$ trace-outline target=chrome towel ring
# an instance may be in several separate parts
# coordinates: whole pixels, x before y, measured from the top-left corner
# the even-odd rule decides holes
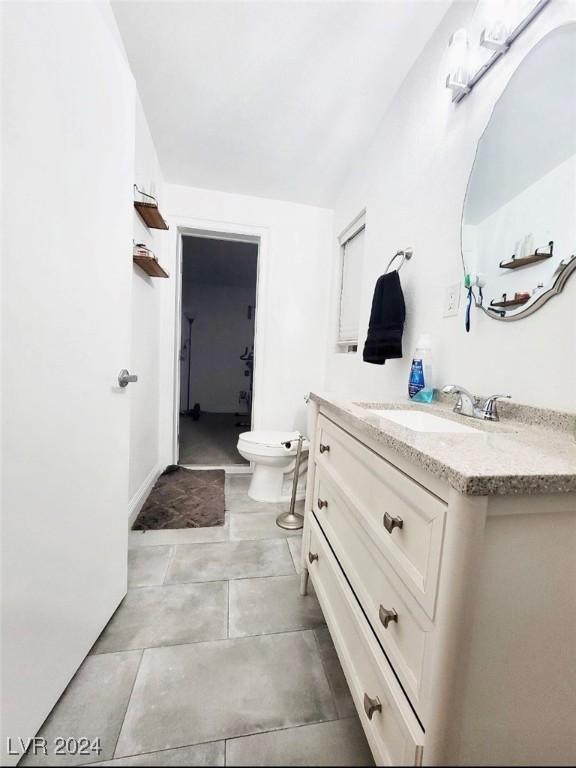
[[[410,248],[403,250],[397,251],[394,255],[390,260],[386,268],[386,274],[390,269],[390,268],[394,262],[397,258],[401,257],[400,263],[396,269],[399,271],[404,263],[412,258],[413,254],[413,250]]]

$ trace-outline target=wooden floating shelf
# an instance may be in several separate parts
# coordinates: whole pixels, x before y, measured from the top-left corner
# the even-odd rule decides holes
[[[145,272],[152,277],[169,278],[169,275],[153,257],[141,255],[133,255],[133,261]]]
[[[499,266],[504,269],[516,269],[520,268],[549,259],[553,255],[548,253],[542,254],[535,253],[533,255],[521,258],[511,259],[509,261],[501,262]]]
[[[550,251],[546,253],[539,253],[537,249],[535,253],[525,257],[515,258],[514,257],[507,261],[500,262],[499,267],[505,269],[516,269],[528,266],[551,258],[553,254],[553,240],[549,244]]]
[[[157,205],[153,203],[134,201],[134,206],[147,226],[152,229],[157,229],[168,230],[169,228],[164,219],[160,213]]]
[[[505,308],[517,306],[521,306],[530,300],[530,296],[521,298],[495,302],[493,301],[489,304],[490,308]]]

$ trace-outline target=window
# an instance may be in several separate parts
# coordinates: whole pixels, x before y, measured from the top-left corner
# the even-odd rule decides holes
[[[337,343],[341,351],[356,351],[358,342],[358,335],[362,274],[364,252],[365,230],[365,211],[355,219],[340,236],[340,257],[341,265],[339,315]]]

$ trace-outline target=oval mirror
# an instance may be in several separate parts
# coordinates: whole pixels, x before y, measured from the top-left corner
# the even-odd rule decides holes
[[[473,282],[476,302],[488,315],[499,320],[516,320],[531,314],[550,298],[560,292],[576,264],[576,24],[572,23],[556,29],[541,40],[520,64],[495,107],[487,127],[479,142],[464,202],[461,238],[464,269]]]

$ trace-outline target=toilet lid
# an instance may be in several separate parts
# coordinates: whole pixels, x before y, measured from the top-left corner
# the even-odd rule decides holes
[[[246,442],[273,447],[280,447],[282,442],[298,440],[297,439],[300,433],[296,431],[252,431],[239,434],[239,439],[240,439]]]

